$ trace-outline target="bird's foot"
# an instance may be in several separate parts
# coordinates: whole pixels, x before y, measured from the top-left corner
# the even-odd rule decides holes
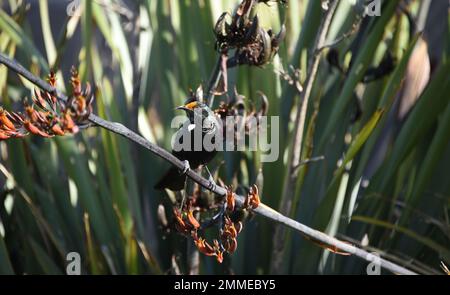
[[[208,186],[208,190],[211,191],[215,191],[217,188],[217,184],[215,182],[211,181],[210,181]]]
[[[207,166],[205,165],[204,167],[208,174],[208,178],[209,182],[207,189],[211,191],[215,191],[217,187],[217,185],[215,181],[214,180],[214,179]]]
[[[214,191],[213,192],[217,189],[217,185],[213,178],[211,174],[210,174],[208,179],[209,181],[208,187],[206,188],[210,191]]]
[[[190,166],[189,162],[188,160],[184,160],[184,166],[183,170],[180,171],[181,176],[182,175],[184,175],[191,169]]]
[[[209,181],[208,188],[209,191],[215,191],[217,187],[217,185],[214,180],[210,179]]]

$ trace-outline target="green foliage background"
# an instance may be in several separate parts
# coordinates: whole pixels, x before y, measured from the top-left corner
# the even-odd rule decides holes
[[[302,158],[324,155],[326,160],[301,166],[296,189],[290,198],[294,205],[289,217],[357,244],[366,236],[370,249],[379,251],[388,258],[417,272],[428,274],[442,273],[439,268],[440,260],[450,264],[450,227],[449,218],[450,176],[448,169],[450,162],[450,64],[449,17],[439,39],[445,48],[438,58],[429,84],[403,123],[392,126],[388,118],[402,84],[417,38],[411,35],[407,17],[396,10],[398,0],[384,2],[381,16],[370,19],[365,30],[341,42],[338,46],[340,60],[347,66],[350,58],[349,48],[356,35],[360,36],[360,49],[354,52],[352,69],[346,78],[331,68],[323,58],[310,101]],[[0,143],[2,174],[0,197],[0,274],[65,274],[66,253],[78,251],[82,258],[82,272],[96,274],[161,274],[171,270],[173,257],[183,273],[187,271],[187,240],[175,234],[165,235],[161,230],[157,216],[158,205],[167,201],[167,197],[151,188],[168,165],[150,153],[105,130],[91,128],[75,136],[46,140],[33,137]],[[0,21],[0,49],[40,76],[45,76],[51,68],[58,69],[59,82],[68,81],[70,65],[79,66],[83,81],[94,81],[97,88],[96,111],[101,117],[122,123],[139,132],[152,142],[170,148],[171,135],[170,120],[176,113],[173,108],[183,102],[188,90],[208,81],[217,59],[212,28],[220,13],[234,10],[237,0],[129,1],[124,12],[117,0],[81,1],[83,8],[80,17],[67,18],[64,7],[56,10],[55,1],[30,1],[10,0],[1,2]],[[229,71],[229,88],[234,86],[251,101],[258,99],[257,91],[262,91],[270,100],[270,115],[281,115],[279,162],[261,163],[257,152],[226,153],[209,168],[218,168],[224,182],[248,186],[256,182],[262,190],[262,201],[273,208],[278,208],[287,168],[285,152],[290,142],[298,95],[277,73],[291,65],[302,70],[304,80],[311,47],[321,20],[321,1],[291,0],[288,5],[258,5],[258,13],[263,25],[278,30],[283,22],[287,28],[287,37],[273,63],[262,68],[240,67]],[[200,273],[270,274],[274,224],[256,215],[244,225],[243,233],[238,237],[238,251],[220,266],[212,258],[200,256]],[[283,273],[365,274],[367,263],[356,258],[337,256],[325,251],[293,232],[289,232],[284,248]],[[24,97],[31,97],[33,86],[0,66],[0,102],[7,109],[18,109]],[[351,30],[357,14],[350,1],[341,1],[331,27],[329,41]],[[387,51],[392,52],[397,62],[393,74],[367,84],[359,83],[366,68],[378,65]],[[390,127],[395,135],[377,164],[368,187],[358,193],[361,179],[378,148],[377,141]],[[361,97],[363,116],[353,125],[355,92]],[[411,1],[411,14],[418,19],[423,9],[421,1]],[[380,108],[384,112],[378,124],[372,124]],[[218,166],[223,159],[227,165]],[[440,44],[427,44],[431,48]]]

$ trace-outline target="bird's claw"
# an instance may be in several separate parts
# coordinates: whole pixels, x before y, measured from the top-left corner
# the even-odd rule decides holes
[[[217,187],[217,186],[214,180],[213,179],[209,179],[208,190],[213,191],[215,191]]]
[[[215,191],[217,187],[217,186],[212,175],[209,170],[207,166],[205,165],[204,167],[208,174],[208,178],[209,182],[207,189],[211,191]]]
[[[183,170],[180,171],[180,174],[183,175],[187,173],[190,169],[190,165],[188,160],[184,160],[184,166]]]

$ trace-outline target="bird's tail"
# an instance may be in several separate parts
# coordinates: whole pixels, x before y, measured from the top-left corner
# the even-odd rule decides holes
[[[154,187],[154,188],[158,190],[169,189],[173,191],[179,191],[183,189],[184,189],[186,179],[186,175],[180,173],[179,169],[175,167],[171,167],[167,172],[157,183]]]

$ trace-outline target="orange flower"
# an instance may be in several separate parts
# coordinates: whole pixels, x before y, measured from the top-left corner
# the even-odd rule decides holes
[[[76,100],[77,111],[80,115],[81,114],[86,110],[86,99],[82,96],[78,96]]]
[[[38,106],[41,108],[45,108],[46,104],[47,104],[45,100],[42,97],[42,95],[40,91],[36,89],[35,88],[34,93],[33,102]]]
[[[41,136],[47,138],[52,137],[52,136],[48,134],[41,130],[27,119],[27,120],[24,121],[24,126],[27,130],[33,134]]]
[[[243,226],[243,225],[241,221],[237,221],[239,222],[235,223],[235,227],[238,235],[242,230]]]
[[[2,125],[2,127],[5,127],[10,130],[16,130],[16,129],[14,125],[8,117],[6,111],[0,108],[0,121]]]
[[[216,261],[217,259],[218,263],[222,263],[223,261],[223,253],[222,251],[218,251],[215,256],[216,256]]]
[[[44,92],[44,94],[46,97],[49,104],[50,104],[54,109],[57,102],[57,97],[54,95],[47,92]]]
[[[57,86],[56,85],[56,76],[53,70],[51,71],[50,72],[50,73],[47,79],[47,82],[53,87]]]
[[[75,124],[73,120],[69,111],[66,111],[64,114],[63,120],[64,124],[63,123],[64,129],[65,130],[66,130],[72,133],[77,133],[79,130],[78,126]]]
[[[0,131],[0,140],[5,140],[10,138],[10,136],[5,132],[7,131],[1,130]]]
[[[250,198],[248,194],[245,199],[243,204],[243,208],[245,208],[245,209],[250,207]]]
[[[229,238],[225,240],[222,240],[222,243],[225,250],[227,252],[230,254],[234,253],[236,251],[237,247],[237,239],[233,238]]]
[[[221,249],[218,241],[214,239],[214,246],[212,246],[202,238],[197,236],[196,230],[192,232],[192,237],[197,248],[199,252],[205,255],[210,257],[215,256],[217,261],[220,263],[224,262],[223,261],[223,251],[219,250]]]
[[[228,236],[232,238],[236,238],[237,236],[237,231],[234,225],[234,224],[229,217],[225,216],[225,222],[224,231],[224,235]]]
[[[51,121],[49,119],[51,116],[49,112],[40,111],[36,111],[38,112],[35,112],[38,122],[46,126],[50,126]]]
[[[91,104],[94,98],[91,94],[89,84],[84,90],[81,86],[81,82],[75,69],[73,69],[71,81],[73,88],[73,92],[69,97],[68,101],[58,101],[57,97],[54,93],[36,89],[32,98],[33,105],[25,105],[23,114],[14,112],[9,113],[0,108],[0,140],[23,137],[29,133],[44,137],[52,137],[56,135],[62,136],[68,133],[78,133],[80,126],[86,125],[88,117],[92,110]],[[51,72],[47,79],[50,85],[56,87],[56,76],[54,72]]]
[[[216,260],[220,263],[224,262],[223,261],[223,251],[220,250],[220,246],[218,240],[215,239],[213,242],[214,242],[214,247],[213,247],[215,252]]]
[[[235,252],[237,248],[237,242],[236,238],[234,238],[230,240],[229,245],[227,249],[227,252],[231,254]]]
[[[232,186],[228,187],[226,187],[227,191],[226,198],[227,206],[227,210],[231,212],[234,211],[235,205],[235,194],[232,190]]]
[[[250,188],[249,195],[249,204],[252,209],[256,209],[259,206],[260,202],[259,192],[257,187],[258,186],[254,185]]]
[[[231,254],[231,253],[236,252],[235,251],[237,247],[237,241],[236,239],[238,232],[235,226],[235,225],[228,216],[225,216],[225,222],[224,229],[221,236],[221,239],[223,243],[224,247],[227,252]]]
[[[194,242],[199,251],[205,255],[210,256],[215,256],[216,254],[216,253],[215,249],[202,238],[198,238],[197,240],[194,240]]]
[[[28,105],[25,106],[25,111],[30,121],[33,123],[37,122],[38,118],[36,114],[37,113],[35,109],[32,107]]]
[[[81,84],[77,70],[76,71],[75,67],[72,67],[71,72],[72,76],[71,77],[71,82],[73,90],[73,94],[76,98],[77,97],[81,95]]]
[[[64,136],[65,134],[66,133],[62,130],[61,126],[57,123],[53,125],[51,129],[52,130],[54,134],[61,136]]]
[[[175,226],[178,231],[182,233],[186,233],[188,230],[188,228],[182,217],[182,216],[179,210],[175,208],[174,207],[173,212],[175,219],[176,222]]]
[[[192,210],[188,210],[190,211],[187,214],[187,218],[189,222],[194,228],[195,229],[196,229],[200,228],[200,224],[199,223],[193,215],[193,211]]]

